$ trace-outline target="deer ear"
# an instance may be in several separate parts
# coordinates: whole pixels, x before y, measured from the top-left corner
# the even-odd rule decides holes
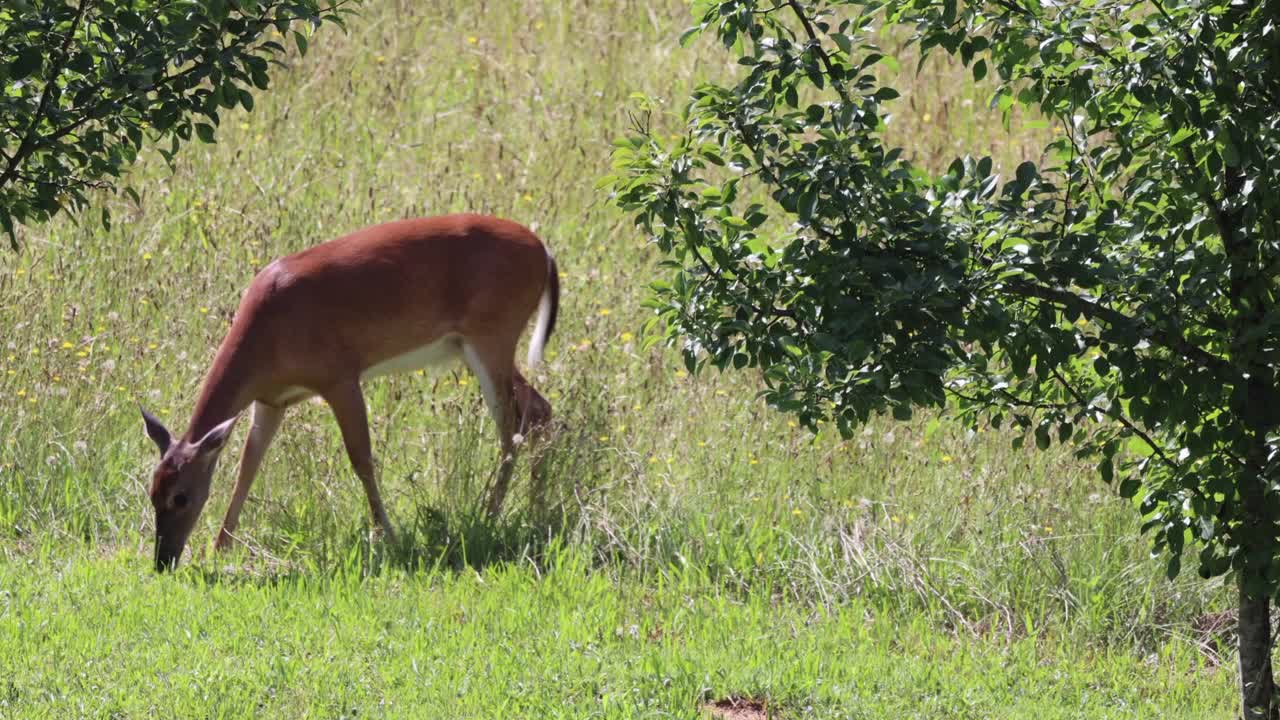
[[[200,455],[215,453],[221,450],[230,435],[238,416],[234,416],[211,429],[196,443],[197,451]]]
[[[163,456],[172,443],[172,435],[163,425],[160,421],[145,410],[139,406],[144,422],[146,432],[159,449],[161,455]]]

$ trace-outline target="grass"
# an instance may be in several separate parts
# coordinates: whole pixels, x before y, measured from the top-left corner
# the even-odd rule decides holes
[[[944,419],[876,420],[847,442],[826,431],[814,438],[755,399],[759,381],[748,373],[687,377],[674,354],[640,345],[646,280],[656,275],[654,254],[597,187],[633,90],[663,96],[674,109],[697,80],[735,72],[729,56],[711,44],[677,47],[688,10],[679,2],[413,3],[372,4],[346,35],[326,29],[248,114],[227,115],[214,146],[188,146],[172,172],[151,155],[129,177],[142,202],[107,196],[114,229],[66,219],[25,232],[26,251],[0,258],[0,466],[0,717],[697,716],[703,702],[729,696],[763,698],[780,717],[1220,717],[1232,712],[1235,674],[1216,628],[1229,593],[1191,577],[1168,583],[1136,534],[1137,513],[1068,453],[1010,449],[1008,436],[968,432]],[[205,552],[229,495],[236,450],[226,454],[187,569],[165,578],[150,574],[151,509],[144,490],[155,452],[140,429],[136,401],[179,430],[245,283],[271,258],[377,221],[462,210],[497,213],[532,225],[554,249],[565,276],[561,325],[533,382],[551,399],[564,428],[549,457],[555,513],[534,517],[517,486],[501,521],[485,522],[477,510],[497,457],[475,381],[460,370],[385,378],[366,386],[384,495],[402,536],[396,547],[369,541],[364,499],[325,408],[309,404],[291,411],[240,522],[250,548],[222,558]],[[1033,121],[1005,133],[961,68],[933,67],[904,79],[894,138],[932,168],[973,142],[1008,165],[1039,146]],[[888,43],[911,69],[910,49]]]
[[[579,550],[556,548],[538,573],[521,563],[496,565],[477,573],[431,572],[326,577],[303,573],[268,579],[188,572],[176,581],[152,577],[130,552],[69,559],[37,556],[57,568],[62,579],[55,588],[13,565],[0,569],[0,579],[12,593],[0,639],[7,651],[0,701],[28,716],[291,717],[698,717],[698,707],[713,699],[748,692],[790,717],[1113,717],[1149,717],[1168,707],[1187,708],[1179,717],[1195,717],[1203,696],[1191,671],[1202,663],[1187,647],[1170,646],[1135,677],[1131,658],[1037,636],[1020,638],[991,651],[858,598],[825,612],[778,601],[766,588],[744,593],[719,591],[701,570],[675,571],[660,584],[607,577]],[[87,607],[115,607],[87,632],[82,622]]]

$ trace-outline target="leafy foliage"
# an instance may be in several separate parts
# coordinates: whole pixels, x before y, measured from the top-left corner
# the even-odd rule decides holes
[[[16,246],[15,223],[42,222],[66,207],[85,208],[86,191],[116,177],[135,159],[144,142],[168,140],[165,158],[171,160],[180,145],[194,136],[211,144],[221,111],[239,106],[253,110],[253,91],[268,88],[270,65],[285,53],[284,39],[290,32],[300,52],[307,51],[306,35],[297,26],[317,27],[325,21],[341,24],[351,0],[217,0],[209,2],[190,0],[7,0],[0,4],[0,95],[0,224]]]
[[[670,339],[683,338],[687,364],[762,368],[768,400],[811,426],[832,417],[844,433],[881,410],[908,418],[913,406],[951,403],[971,421],[1015,428],[1015,446],[1032,437],[1039,448],[1074,440],[1083,456],[1096,456],[1100,475],[1136,502],[1171,577],[1179,573],[1185,547],[1199,544],[1198,572],[1206,578],[1240,570],[1247,593],[1275,595],[1280,586],[1277,542],[1278,412],[1276,272],[1280,256],[1280,3],[1227,1],[1042,3],[1037,0],[836,2],[707,0],[694,5],[699,24],[687,34],[715,33],[743,67],[736,85],[698,87],[684,113],[685,131],[673,139],[649,131],[653,100],[642,101],[635,136],[618,143],[612,184],[617,200],[670,258],[671,278],[656,284],[652,304]],[[875,72],[889,63],[873,39],[884,24],[905,27],[924,55],[947,53],[971,68],[975,80],[998,80],[991,107],[1008,115],[1016,105],[1036,110],[1059,128],[1039,163],[1025,162],[1003,178],[988,158],[959,157],[941,177],[931,177],[882,143],[888,109],[898,95]]]

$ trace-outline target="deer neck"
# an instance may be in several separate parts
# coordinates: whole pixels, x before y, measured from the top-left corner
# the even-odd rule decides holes
[[[255,365],[247,356],[243,342],[238,338],[229,336],[222,344],[208,373],[203,382],[186,436],[187,441],[196,441],[217,425],[242,412],[254,399],[254,384],[253,369]]]

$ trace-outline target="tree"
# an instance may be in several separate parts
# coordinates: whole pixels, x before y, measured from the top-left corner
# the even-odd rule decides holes
[[[285,48],[281,41],[291,32],[300,53],[307,50],[306,35],[293,28],[301,24],[314,28],[326,21],[341,25],[351,0],[36,0],[3,0],[0,4],[0,124],[0,224],[17,250],[15,224],[45,221],[64,208],[85,209],[88,189],[109,186],[136,157],[145,142],[169,141],[162,153],[170,163],[180,144],[195,135],[204,142],[213,142],[221,111],[238,106],[253,109],[253,91],[268,88],[270,63],[279,64]],[[109,214],[102,210],[103,223],[109,223]]]
[[[1192,549],[1202,578],[1229,575],[1238,587],[1242,700],[1247,718],[1277,718],[1271,656],[1270,601],[1280,593],[1280,491],[1277,274],[1280,250],[1280,2],[1239,3],[1228,0],[1099,0],[1079,3],[1032,0],[701,0],[691,34],[713,33],[740,58],[736,83],[698,86],[682,115],[686,129],[676,138],[651,132],[642,111],[635,134],[615,149],[614,196],[668,257],[669,277],[656,284],[652,305],[670,340],[682,338],[686,364],[761,368],[768,400],[809,425],[830,417],[844,434],[878,411],[906,419],[915,406],[948,407],[970,422],[1012,427],[1014,444],[1071,442],[1125,498],[1140,497],[1141,522],[1173,578]],[[882,25],[899,25],[926,57],[944,52],[969,66],[975,80],[996,79],[993,109],[1031,108],[1057,124],[1042,167],[1025,161],[1007,179],[994,174],[991,158],[961,157],[935,178],[881,142],[886,107],[899,94],[876,77],[887,63],[871,39]]]

